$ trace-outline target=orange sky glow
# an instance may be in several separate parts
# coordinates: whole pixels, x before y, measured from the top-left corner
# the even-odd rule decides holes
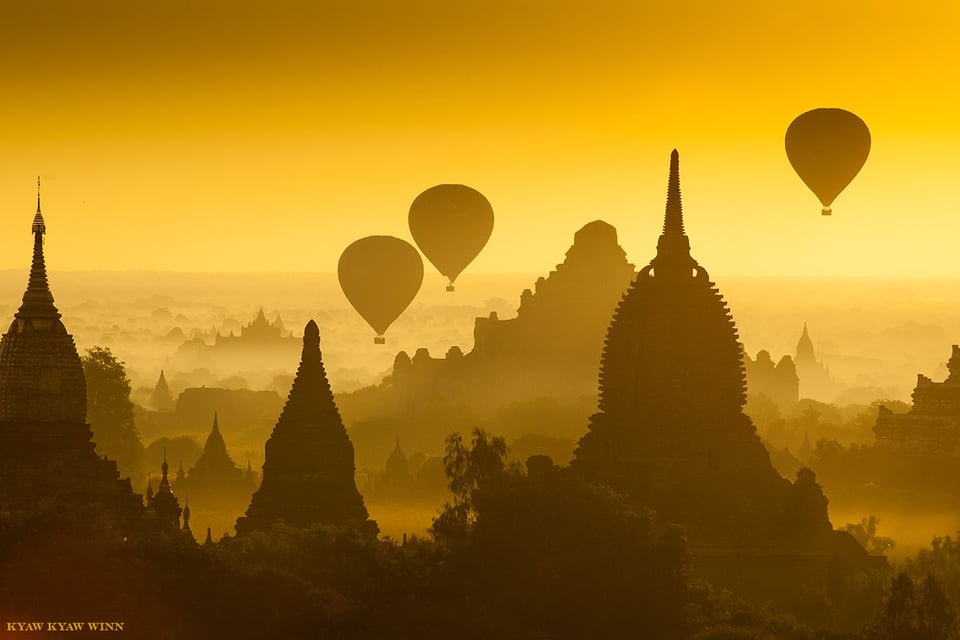
[[[416,195],[437,183],[463,183],[482,191],[494,207],[496,221],[491,241],[467,271],[544,273],[561,260],[577,228],[598,217],[616,226],[629,259],[640,265],[652,258],[662,218],[669,153],[678,147],[686,221],[695,257],[714,274],[930,276],[960,276],[960,252],[955,251],[960,185],[955,176],[960,128],[960,47],[960,4],[917,1],[882,10],[873,2],[619,2],[393,1],[157,2],[18,0],[0,5],[0,216],[0,268],[25,268],[29,262],[35,176],[42,175],[50,270],[131,269],[183,271],[334,271],[342,249],[361,236],[389,234],[410,240],[406,212]],[[793,172],[783,149],[783,134],[794,116],[816,107],[840,107],[857,113],[871,128],[872,151],[861,173],[836,200],[832,218],[821,217],[819,203]]]

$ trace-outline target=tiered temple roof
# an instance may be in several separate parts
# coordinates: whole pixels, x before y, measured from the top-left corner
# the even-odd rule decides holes
[[[238,534],[257,529],[266,530],[275,522],[281,520],[289,526],[308,527],[314,524],[332,524],[353,525],[376,533],[376,525],[370,519],[354,480],[354,450],[334,400],[322,361],[319,330],[312,319],[305,327],[301,362],[287,400],[279,419],[266,445],[261,487],[253,496],[245,516],[238,519],[236,527]]]
[[[143,514],[142,498],[132,492],[129,479],[120,481],[116,463],[96,455],[90,426],[86,422],[86,384],[82,364],[72,337],[67,333],[48,284],[42,242],[46,231],[38,192],[37,210],[32,223],[33,257],[28,283],[22,302],[7,332],[0,340],[0,506],[11,509],[32,508],[37,502],[53,499],[80,504],[99,504],[126,522],[132,522]]]
[[[773,530],[784,526],[785,520],[806,519],[806,525],[829,531],[825,502],[812,513],[799,514],[789,508],[793,486],[777,474],[748,417],[741,411],[745,403],[745,376],[742,349],[730,311],[705,269],[691,256],[689,240],[684,230],[680,191],[678,153],[672,152],[665,219],[655,258],[638,274],[612,317],[601,362],[599,411],[590,419],[589,432],[581,438],[573,465],[583,473],[628,494],[658,511],[665,519],[684,525],[694,546],[708,544],[747,545],[777,537]]]

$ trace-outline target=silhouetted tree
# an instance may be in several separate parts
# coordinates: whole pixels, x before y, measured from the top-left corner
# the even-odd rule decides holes
[[[871,515],[862,519],[860,523],[853,523],[845,525],[845,530],[855,537],[860,544],[871,554],[881,555],[894,548],[896,544],[892,538],[877,535],[879,520],[875,515]]]
[[[87,350],[81,358],[87,385],[87,418],[92,428],[95,441],[99,447],[100,452],[116,460],[123,475],[140,474],[143,446],[134,419],[134,406],[130,399],[130,382],[126,374],[124,363],[114,356],[108,348],[96,346]]]
[[[880,640],[955,640],[960,637],[960,629],[957,612],[947,596],[940,581],[929,573],[918,586],[906,572],[900,572],[894,578],[889,588],[882,608],[868,634],[872,638]]]
[[[949,598],[955,602],[960,602],[960,543],[950,536],[941,537],[937,536],[933,538],[931,545],[928,549],[921,549],[915,557],[906,559],[903,564],[903,570],[916,579],[932,574],[941,582]]]
[[[502,482],[508,473],[519,474],[518,468],[506,464],[507,447],[504,437],[488,435],[483,429],[475,428],[469,449],[458,431],[445,438],[446,447],[443,462],[454,504],[446,503],[433,523],[432,532],[441,542],[451,543],[464,538],[476,521],[478,513],[478,501],[482,501],[482,494]]]

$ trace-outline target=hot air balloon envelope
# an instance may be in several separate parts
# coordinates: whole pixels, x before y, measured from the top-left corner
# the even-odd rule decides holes
[[[491,205],[481,193],[467,186],[454,184],[446,184],[433,187],[420,194],[411,205],[408,218],[410,230],[419,248],[430,261],[450,282],[447,291],[453,291],[452,284],[465,267],[478,255],[488,240],[493,229],[494,217]]]
[[[823,215],[831,215],[830,205],[862,168],[869,154],[871,143],[869,129],[862,119],[850,112],[834,108],[820,108],[801,114],[788,127],[785,138],[786,151],[791,164],[802,180],[819,199],[823,207]]]
[[[409,305],[419,291],[423,277],[423,262],[417,250],[404,240],[390,236],[369,236],[354,242],[343,251],[338,264],[338,277],[342,290],[351,304],[377,334],[376,343],[384,344],[383,335],[389,327]]]

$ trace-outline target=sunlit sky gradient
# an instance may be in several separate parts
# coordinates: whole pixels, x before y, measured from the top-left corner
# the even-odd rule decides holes
[[[15,0],[0,4],[0,216],[0,268],[24,268],[29,261],[35,175],[41,174],[50,269],[146,269],[188,271],[334,271],[342,248],[364,235],[389,234],[409,239],[407,208],[419,192],[437,183],[465,183],[486,194],[497,214],[493,237],[470,271],[543,273],[560,261],[577,228],[598,217],[615,225],[630,259],[641,265],[652,257],[661,223],[670,149],[679,148],[684,205],[695,257],[715,274],[960,276],[958,147],[960,140],[960,2],[663,2],[457,1],[189,1]],[[800,112],[829,105],[855,111],[873,132],[873,150],[862,172],[834,204],[834,217],[822,218],[819,203],[792,171],[782,147],[785,129]]]

